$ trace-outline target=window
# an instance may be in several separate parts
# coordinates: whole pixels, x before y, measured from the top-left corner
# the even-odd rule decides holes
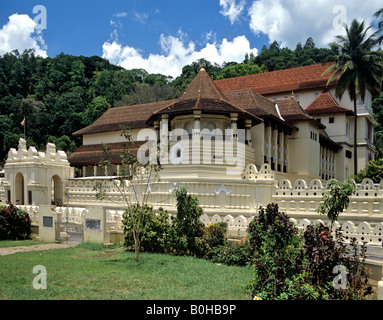
[[[329,119],[329,123],[334,123],[334,117],[330,117]]]
[[[348,150],[345,151],[345,156],[350,159],[352,158],[352,152]]]
[[[318,137],[317,133],[315,133],[311,131],[310,132],[310,137],[312,140],[317,141],[317,135]]]

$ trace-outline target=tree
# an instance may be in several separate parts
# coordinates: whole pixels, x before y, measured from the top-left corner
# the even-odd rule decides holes
[[[363,101],[367,91],[373,92],[380,89],[380,79],[383,68],[381,54],[376,51],[372,51],[377,44],[377,32],[373,33],[372,35],[368,36],[369,27],[366,28],[364,22],[359,23],[355,18],[349,27],[345,24],[346,36],[339,35],[335,38],[338,40],[330,45],[338,48],[340,53],[336,58],[335,63],[326,70],[323,74],[332,73],[328,80],[327,85],[339,77],[336,89],[335,94],[340,100],[346,91],[348,91],[350,98],[354,103],[354,174],[357,175],[357,106],[356,102],[358,95]]]
[[[368,178],[372,180],[373,180],[374,183],[380,183],[383,178],[383,159],[381,158],[379,159],[370,161],[367,165],[365,169],[361,170],[357,175],[352,178],[354,178],[356,182],[361,183],[364,178]]]
[[[177,201],[177,214],[173,221],[173,223],[178,243],[177,247],[183,252],[191,251],[189,252],[196,254],[198,250],[198,247],[196,242],[196,238],[201,237],[203,233],[203,224],[200,220],[200,218],[203,213],[203,209],[199,206],[199,202],[197,196],[188,195],[186,186],[176,190],[175,194]]]
[[[90,125],[95,121],[106,111],[107,111],[110,106],[110,105],[106,99],[102,96],[97,96],[89,103],[85,112],[85,123],[86,125]]]
[[[134,240],[135,261],[139,261],[141,246],[141,238],[146,226],[144,222],[147,210],[151,210],[147,203],[152,190],[153,183],[158,180],[158,173],[162,169],[156,157],[158,153],[154,146],[149,149],[149,158],[145,158],[145,155],[135,154],[132,148],[133,139],[127,128],[123,128],[121,135],[126,139],[125,147],[122,153],[119,155],[121,160],[120,169],[116,176],[110,179],[114,188],[117,190],[126,208],[124,214],[131,222],[131,230]],[[111,189],[105,187],[103,181],[95,183],[94,189],[96,192],[96,198],[101,200],[106,199],[113,202]],[[103,144],[103,157],[99,164],[102,167],[107,168],[111,166],[111,161],[112,153],[110,144]]]
[[[320,214],[326,214],[331,222],[330,231],[332,228],[333,222],[336,221],[339,215],[343,210],[347,208],[349,204],[349,200],[350,196],[354,194],[356,190],[356,186],[354,181],[348,180],[343,183],[337,180],[330,180],[327,185],[328,191],[323,194],[322,201],[323,201],[317,210]]]

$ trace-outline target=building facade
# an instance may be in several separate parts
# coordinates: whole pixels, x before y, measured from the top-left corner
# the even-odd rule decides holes
[[[227,163],[221,161],[222,155],[209,152],[210,160],[203,161],[198,151],[210,141],[213,145],[212,150],[218,150],[219,143],[229,142],[228,137],[243,143],[245,157],[244,164],[253,163],[258,169],[264,164],[269,164],[277,179],[304,179],[308,181],[315,179],[326,181],[333,178],[343,180],[354,171],[353,164],[353,104],[346,95],[340,101],[334,96],[336,81],[327,87],[328,75],[321,77],[329,65],[316,65],[214,81],[209,76],[203,67],[196,77],[178,99],[172,100],[110,109],[91,125],[74,133],[83,138],[83,144],[69,159],[72,166],[77,167],[81,177],[118,174],[119,158],[124,142],[121,136],[121,126],[128,126],[134,143],[131,147],[137,151],[148,140],[159,142],[165,137],[181,144],[183,161],[178,161],[177,166],[168,158],[162,175],[171,174],[185,174],[189,171],[192,176],[222,171]],[[371,95],[367,94],[365,102],[358,101],[358,170],[364,169],[369,160],[374,159],[373,132],[376,123],[372,116]],[[102,143],[111,144],[113,169],[107,173],[97,165],[102,157]],[[194,139],[197,134],[200,141],[198,149]],[[243,133],[243,137],[239,137],[237,133]]]

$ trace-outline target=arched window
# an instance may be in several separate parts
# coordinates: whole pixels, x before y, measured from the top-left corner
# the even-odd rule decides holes
[[[189,122],[188,122],[184,125],[184,128],[187,132],[190,140],[192,138],[193,128],[193,124]]]
[[[15,179],[15,199],[14,199],[16,204],[25,204],[24,191],[24,178],[23,174],[19,172],[16,176]]]

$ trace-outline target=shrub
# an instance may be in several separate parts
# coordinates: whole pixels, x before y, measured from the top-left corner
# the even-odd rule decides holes
[[[269,204],[267,208],[260,211],[259,216],[254,218],[250,224],[248,229],[250,236],[249,240],[254,257],[253,267],[254,271],[254,276],[250,284],[247,288],[251,296],[257,296],[263,299],[285,299],[290,298],[289,293],[294,292],[291,286],[301,286],[297,281],[299,278],[302,282],[305,277],[304,270],[304,253],[302,247],[302,240],[298,233],[298,230],[284,213],[279,213],[277,204]]]
[[[0,210],[0,240],[20,240],[29,239],[31,234],[31,220],[28,213],[24,212],[11,204],[6,207],[2,207]]]
[[[145,206],[144,209],[145,214],[142,220],[142,227],[140,236],[141,242],[141,251],[158,252],[164,252],[168,251],[171,245],[171,225],[168,212],[163,210],[163,208],[159,208],[158,213],[154,213],[152,206]],[[134,250],[133,224],[132,217],[135,219],[142,212],[139,205],[136,204],[132,206],[132,213],[131,215],[125,212],[123,216],[123,222],[125,237],[125,245],[130,249]]]
[[[356,188],[354,181],[350,180],[343,182],[336,180],[332,180],[328,182],[327,187],[330,190],[323,194],[322,201],[317,211],[322,214],[326,214],[331,222],[331,229],[334,221],[336,221],[339,215],[343,210],[348,208],[351,194],[352,196],[355,192]]]
[[[339,230],[337,232],[335,241],[328,228],[321,224],[317,226],[309,225],[302,236],[283,212],[278,212],[278,205],[271,204],[267,206],[266,211],[262,210],[257,218],[252,221],[249,226],[251,250],[254,254],[254,275],[247,289],[251,296],[256,296],[263,299],[303,299],[307,300],[342,299],[360,299],[372,290],[367,281],[368,272],[363,263],[366,248],[364,243],[360,252],[355,238],[352,240],[348,249]],[[343,268],[347,273],[347,279],[343,282],[344,288],[335,285],[339,277],[334,271],[334,267]]]
[[[196,239],[196,243],[198,250],[198,256],[204,256],[210,251],[214,248],[220,246],[224,245],[226,243],[227,233],[227,222],[220,222],[218,223],[214,223],[207,226],[203,228],[203,233],[201,237]]]
[[[361,250],[358,249],[358,244],[355,238],[351,239],[350,244],[351,251],[348,250],[340,230],[336,230],[336,239],[330,234],[329,229],[321,224],[317,226],[308,225],[304,233],[304,244],[305,254],[308,260],[310,273],[306,281],[319,287],[326,288],[326,296],[332,299],[361,299],[371,288],[368,284],[368,270],[364,264],[366,248],[365,243],[361,246]],[[333,281],[337,274],[333,272],[337,266],[345,267],[347,274],[347,285],[343,288],[335,288]]]
[[[231,265],[244,266],[248,265],[252,260],[252,256],[250,247],[248,241],[244,243],[226,243],[213,248],[210,251],[206,253],[205,258],[217,263],[223,263],[227,265]]]
[[[174,249],[177,253],[183,254],[185,253],[198,254],[199,250],[198,245],[198,240],[203,234],[203,224],[200,220],[201,215],[203,214],[203,210],[199,205],[198,198],[187,194],[187,187],[183,187],[176,190],[177,209],[177,213],[172,222],[174,229],[174,237],[173,241]]]

